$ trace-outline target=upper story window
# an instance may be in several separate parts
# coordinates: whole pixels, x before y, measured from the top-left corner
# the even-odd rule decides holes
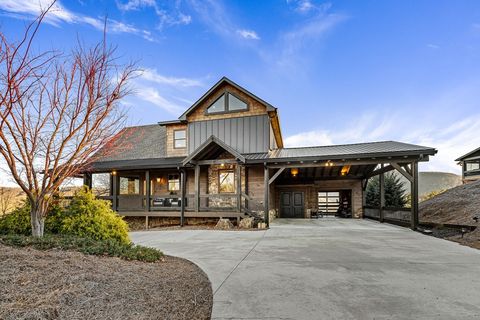
[[[246,110],[248,109],[248,104],[231,93],[227,92],[221,96],[206,109],[208,114],[228,112],[232,112]]]
[[[186,130],[182,129],[183,130],[175,130],[174,133],[174,148],[185,148],[186,146]]]
[[[464,171],[468,171],[479,170],[480,168],[480,163],[466,163],[466,170]]]

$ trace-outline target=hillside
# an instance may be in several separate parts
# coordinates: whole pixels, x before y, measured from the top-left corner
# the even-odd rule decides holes
[[[461,177],[462,176],[451,173],[443,172],[419,172],[419,197],[421,198],[430,193],[434,191],[447,190],[462,184]],[[407,194],[411,193],[410,192],[410,182],[404,177],[401,174],[397,173],[404,184]]]
[[[420,221],[425,222],[443,223],[469,225],[478,226],[473,219],[474,215],[480,217],[480,181],[474,183],[458,186],[430,199],[420,203],[419,206]]]

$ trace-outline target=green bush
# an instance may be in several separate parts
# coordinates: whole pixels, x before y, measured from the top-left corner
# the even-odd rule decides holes
[[[27,199],[23,204],[12,211],[10,214],[0,217],[0,234],[12,234],[31,235],[30,205]],[[57,205],[55,204],[51,206],[45,222],[45,233],[60,233],[62,228],[63,210]]]
[[[31,235],[30,210],[30,206],[27,200],[23,205],[14,209],[12,212],[1,217],[0,218],[0,234],[12,234],[27,235]]]
[[[91,238],[97,240],[114,240],[124,244],[129,244],[130,240],[128,234],[128,226],[126,222],[111,209],[108,201],[96,199],[92,192],[85,187],[78,191],[72,200],[71,204],[67,207],[62,224],[61,233],[66,234],[75,235],[82,238]]]
[[[154,262],[159,260],[163,257],[163,253],[159,250],[131,244],[122,243],[115,240],[96,240],[89,238],[84,238],[68,235],[46,235],[42,238],[14,234],[0,236],[0,243],[11,246],[22,247],[32,247],[39,250],[58,249],[76,251],[86,254],[93,255],[118,257],[127,260],[135,260],[147,262]]]

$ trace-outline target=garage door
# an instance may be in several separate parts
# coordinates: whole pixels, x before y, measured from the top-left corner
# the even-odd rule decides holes
[[[304,218],[304,196],[303,192],[281,192],[280,197],[280,217],[285,218]]]

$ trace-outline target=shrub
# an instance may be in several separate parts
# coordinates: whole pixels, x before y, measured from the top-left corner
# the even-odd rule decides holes
[[[61,229],[61,233],[73,235],[83,238],[91,238],[97,240],[114,240],[124,244],[129,244],[128,227],[127,223],[111,209],[108,201],[96,199],[91,191],[85,187],[77,192],[66,210]]]
[[[84,238],[68,235],[46,235],[42,238],[14,234],[0,236],[0,243],[7,245],[19,247],[32,247],[39,250],[58,249],[75,251],[90,255],[109,256],[118,257],[127,260],[135,260],[147,262],[154,262],[159,260],[163,257],[163,253],[157,249],[149,248],[137,245],[121,243],[115,240],[96,240],[89,238]]]
[[[31,229],[30,206],[28,200],[25,200],[23,204],[12,211],[10,214],[0,217],[0,234],[12,234],[31,235]],[[45,233],[59,233],[62,227],[63,211],[58,205],[55,204],[51,206],[45,222]]]
[[[30,210],[30,206],[27,200],[23,205],[16,208],[10,213],[0,217],[0,234],[10,234],[31,235]]]

